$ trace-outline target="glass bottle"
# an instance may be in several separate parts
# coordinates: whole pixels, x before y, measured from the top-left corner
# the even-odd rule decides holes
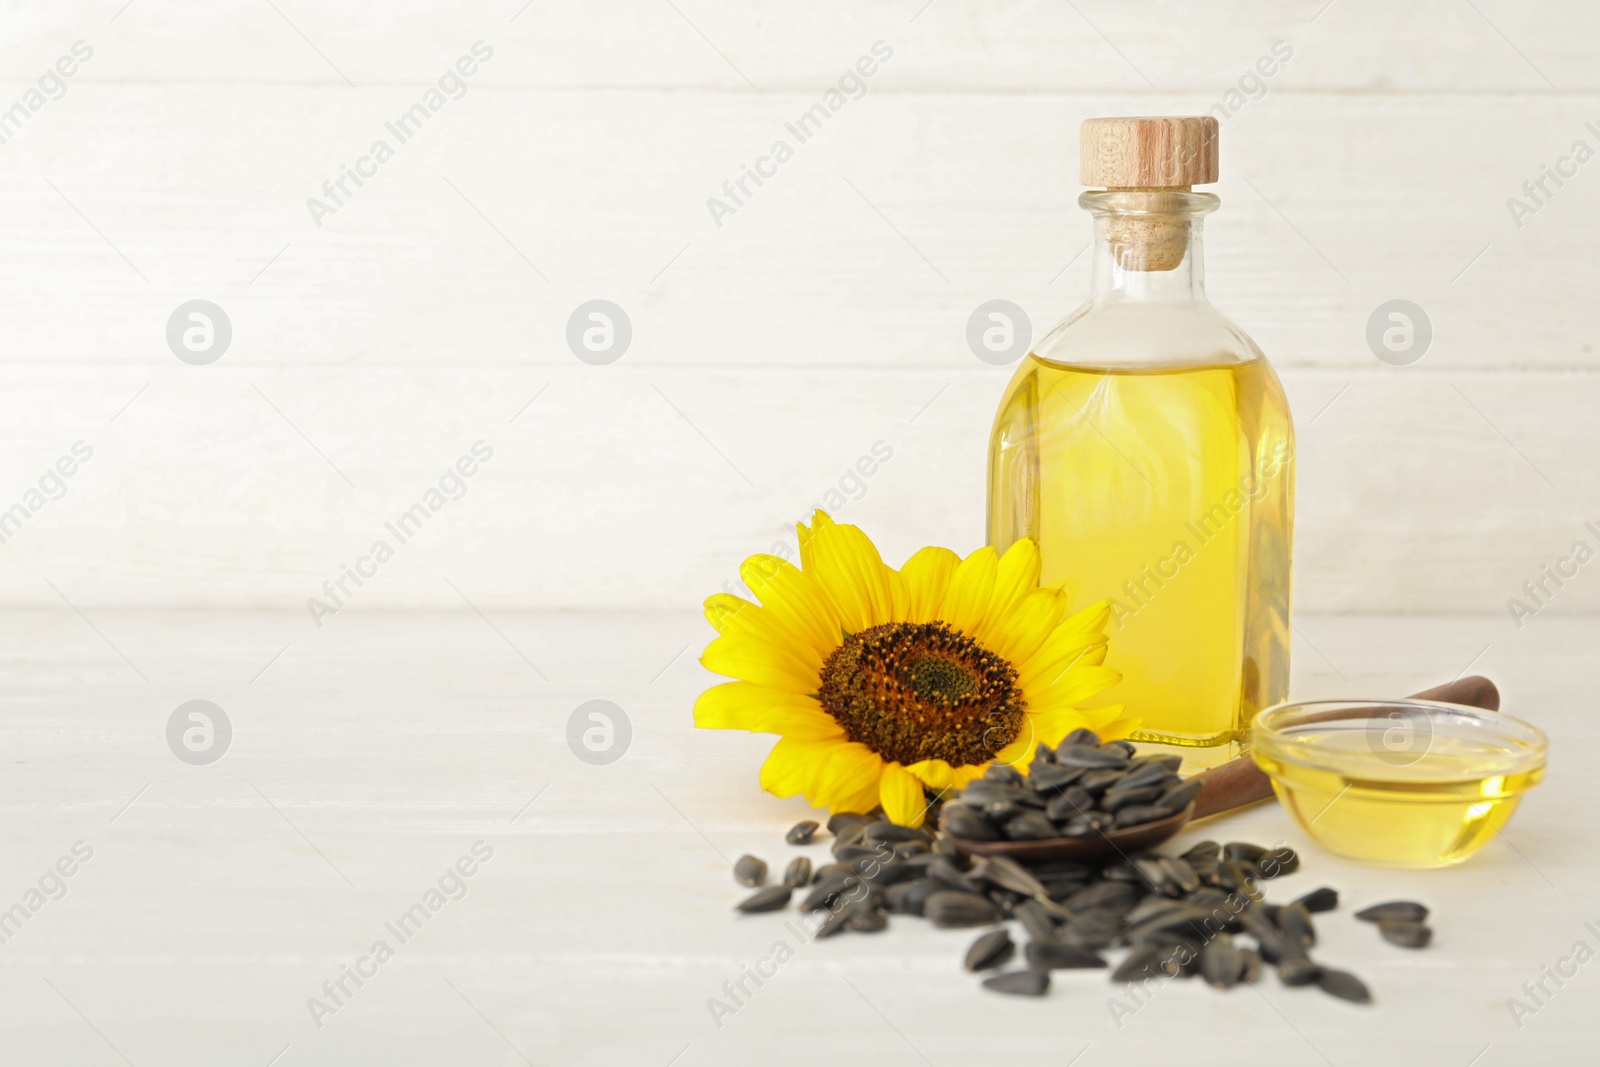
[[[1248,726],[1255,712],[1287,698],[1295,438],[1280,381],[1257,345],[1208,303],[1203,284],[1201,220],[1220,205],[1217,197],[1190,186],[1216,180],[1216,123],[1210,118],[1089,120],[1083,130],[1083,181],[1108,188],[1085,192],[1078,201],[1094,219],[1093,284],[1088,301],[1045,336],[1019,366],[1000,404],[990,439],[987,540],[999,551],[1025,536],[1040,545],[1045,585],[1066,581],[1079,605],[1106,597],[1113,604],[1107,665],[1121,670],[1124,679],[1095,703],[1121,703],[1141,722],[1131,740],[1184,755],[1187,770],[1216,764],[1248,748]]]

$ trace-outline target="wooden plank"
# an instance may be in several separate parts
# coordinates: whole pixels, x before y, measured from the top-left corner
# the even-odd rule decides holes
[[[4,71],[12,78],[29,78],[77,38],[89,41],[97,53],[82,76],[86,81],[316,83],[340,90],[378,84],[424,85],[440,75],[469,44],[481,38],[498,50],[487,79],[507,87],[708,88],[733,92],[822,91],[878,39],[897,49],[894,82],[902,91],[1194,91],[1217,103],[1229,90],[1256,93],[1255,64],[1280,40],[1293,52],[1288,65],[1262,80],[1273,91],[1303,89],[1343,92],[1594,91],[1597,14],[1578,0],[1523,6],[1499,0],[1452,6],[1405,0],[1376,8],[1308,0],[1197,6],[1169,0],[1130,6],[1103,0],[1066,5],[986,0],[883,0],[868,4],[837,0],[798,6],[752,0],[733,5],[694,0],[669,5],[648,0],[558,0],[554,3],[507,0],[465,8],[421,0],[317,5],[295,0],[269,5],[174,5],[142,0],[122,12],[57,5],[16,16],[6,35]]]
[[[178,303],[204,295],[236,319],[231,362],[383,365],[569,363],[565,325],[579,303],[602,296],[623,306],[636,325],[631,360],[655,364],[961,366],[965,319],[980,302],[1003,296],[1026,308],[1040,331],[1074,307],[1087,287],[1088,218],[1076,207],[1076,119],[1136,107],[1136,98],[870,96],[849,104],[803,145],[786,128],[815,101],[805,96],[539,92],[477,94],[447,107],[316,225],[307,204],[346,165],[357,165],[414,96],[409,89],[349,91],[226,86],[92,89],[52,105],[0,152],[0,203],[10,221],[0,283],[16,296],[0,314],[9,342],[1,359],[112,363],[165,359],[164,322]],[[1364,336],[1369,315],[1387,299],[1408,298],[1428,311],[1437,341],[1426,361],[1456,367],[1588,367],[1593,347],[1600,265],[1587,251],[1600,227],[1584,170],[1517,227],[1505,202],[1578,137],[1590,138],[1586,101],[1493,98],[1271,97],[1224,128],[1222,210],[1210,220],[1208,248],[1214,299],[1285,366],[1372,367]],[[781,138],[795,143],[795,156],[718,225],[706,205]]]
[[[714,370],[662,367],[464,369],[235,367],[224,362],[205,368],[10,367],[3,397],[0,511],[19,499],[80,438],[96,453],[5,547],[0,596],[17,603],[60,604],[47,579],[76,604],[247,604],[302,609],[307,631],[316,629],[306,604],[383,539],[395,552],[370,582],[340,598],[358,606],[507,607],[531,603],[557,607],[686,605],[736,579],[737,561],[787,538],[788,525],[820,504],[869,529],[896,563],[925,542],[970,549],[981,542],[985,439],[1007,368],[888,371],[858,368]],[[1589,460],[1600,377],[1523,373],[1416,373],[1413,367],[1378,371],[1288,370],[1283,375],[1300,426],[1297,599],[1306,610],[1507,611],[1505,602],[1584,537],[1583,521],[1600,521],[1600,477]],[[460,488],[403,544],[391,528],[481,439],[495,451]],[[1600,607],[1600,584],[1584,571],[1550,600],[1550,612]]]

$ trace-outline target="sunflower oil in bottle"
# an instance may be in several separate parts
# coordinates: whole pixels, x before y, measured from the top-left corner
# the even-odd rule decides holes
[[[1219,200],[1190,186],[1216,180],[1216,123],[1210,118],[1089,120],[1083,130],[1083,181],[1108,187],[1079,198],[1095,219],[1093,286],[1089,302],[1048,334],[1022,362],[1004,394],[990,439],[987,539],[998,551],[1027,536],[1040,545],[1044,584],[1066,582],[1080,605],[1104,598],[1113,604],[1107,665],[1120,669],[1123,679],[1096,703],[1120,703],[1141,722],[1132,740],[1180,752],[1191,769],[1230,759],[1248,744],[1248,725],[1255,711],[1284,699],[1287,693],[1294,444],[1288,407],[1275,372],[1252,340],[1209,305],[1202,286],[1201,221]]]

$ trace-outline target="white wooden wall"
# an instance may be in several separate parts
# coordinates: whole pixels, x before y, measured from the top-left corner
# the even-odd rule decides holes
[[[1209,222],[1210,291],[1275,359],[1300,424],[1297,602],[1301,610],[1506,611],[1505,600],[1600,521],[1600,387],[1592,348],[1600,323],[1600,161],[1587,164],[1519,227],[1505,201],[1580,141],[1600,150],[1600,7],[1577,0],[1317,0],[1203,4],[962,0],[499,0],[5,3],[0,30],[0,112],[80,39],[94,55],[0,150],[0,511],[82,439],[95,454],[0,552],[0,598],[30,604],[300,607],[481,438],[495,456],[354,598],[365,607],[662,607],[686,605],[733,578],[738,559],[770,545],[880,440],[894,451],[840,516],[868,527],[896,560],[924,542],[967,549],[981,542],[983,450],[994,403],[1011,370],[981,364],[964,344],[965,318],[982,300],[1013,299],[1044,329],[1076,305],[1087,284],[1087,219],[1076,206],[1076,124],[1090,115],[1206,111],[1281,40],[1294,54],[1223,126],[1223,210]],[[705,204],[881,40],[894,51],[855,98],[719,228]],[[306,204],[480,39],[494,55],[337,213],[314,225]],[[1368,313],[1393,297],[1422,305],[1436,332],[1427,356],[1406,368],[1379,363],[1363,341]],[[564,342],[568,315],[593,297],[616,301],[632,318],[632,347],[609,367],[580,363]],[[173,308],[198,297],[223,306],[234,327],[230,350],[208,367],[179,362],[164,340]],[[1549,611],[1600,608],[1600,564],[1559,590]]]

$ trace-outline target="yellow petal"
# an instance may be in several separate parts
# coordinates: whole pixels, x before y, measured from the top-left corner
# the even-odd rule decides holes
[[[747,636],[719,636],[708,645],[700,661],[709,671],[736,679],[802,694],[816,693],[820,686],[819,674],[815,665],[806,663],[783,649]]]
[[[819,672],[832,647],[822,648],[813,641],[805,628],[796,626],[776,613],[731,594],[717,592],[705,601],[705,616],[723,636],[751,638],[788,654],[811,669]]]
[[[952,767],[952,789],[962,789],[972,781],[981,777],[992,761],[988,763]]]
[[[813,782],[810,796],[814,803],[836,811],[868,812],[877,802],[878,783],[884,766],[882,759],[865,745],[853,741],[832,746],[825,764],[821,765]]]
[[[695,726],[703,728],[736,729],[778,734],[801,740],[845,739],[842,727],[811,697],[743,682],[731,682],[716,686],[701,694],[694,707]]]
[[[839,746],[837,742],[809,742],[780,737],[761,768],[760,781],[762,788],[779,797],[788,797],[807,792],[817,769],[827,758],[831,750]]]
[[[1030,539],[1023,539],[1013,543],[999,560],[988,615],[989,620],[1003,619],[1029,593],[1037,589],[1041,568],[1040,554],[1037,545]]]
[[[955,570],[939,612],[938,617],[955,629],[970,636],[976,633],[984,618],[993,592],[997,561],[993,548],[984,547],[968,555]]]
[[[1024,689],[1029,714],[1041,715],[1072,707],[1110,688],[1122,679],[1121,672],[1113,668],[1085,663],[1072,668],[1035,698],[1035,690]],[[1103,656],[1103,645],[1095,650]]]
[[[926,786],[937,791],[941,791],[953,788],[954,772],[950,764],[940,758],[920,761],[904,768],[920,779]]]
[[[772,555],[757,555],[748,558],[740,567],[740,577],[766,608],[796,632],[808,634],[808,643],[828,653],[840,643],[840,628],[837,616],[819,587],[797,567],[785,560]]]
[[[979,642],[1014,665],[1025,664],[1035,656],[1054,631],[1064,609],[1064,599],[1056,589],[1035,589],[1011,609],[1002,622],[986,619]]]
[[[931,546],[920,549],[907,560],[900,571],[908,586],[909,604],[905,619],[914,623],[927,623],[935,620],[943,603],[952,577],[960,562],[959,556],[949,549]]]
[[[861,530],[854,526],[834,523],[820,511],[804,544],[805,572],[825,593],[845,631],[854,633],[890,620],[894,605],[894,594],[886,574],[887,570],[876,548]]]
[[[897,763],[886,763],[880,781],[879,799],[884,811],[890,821],[901,825],[920,827],[925,820],[928,804],[921,779]]]

